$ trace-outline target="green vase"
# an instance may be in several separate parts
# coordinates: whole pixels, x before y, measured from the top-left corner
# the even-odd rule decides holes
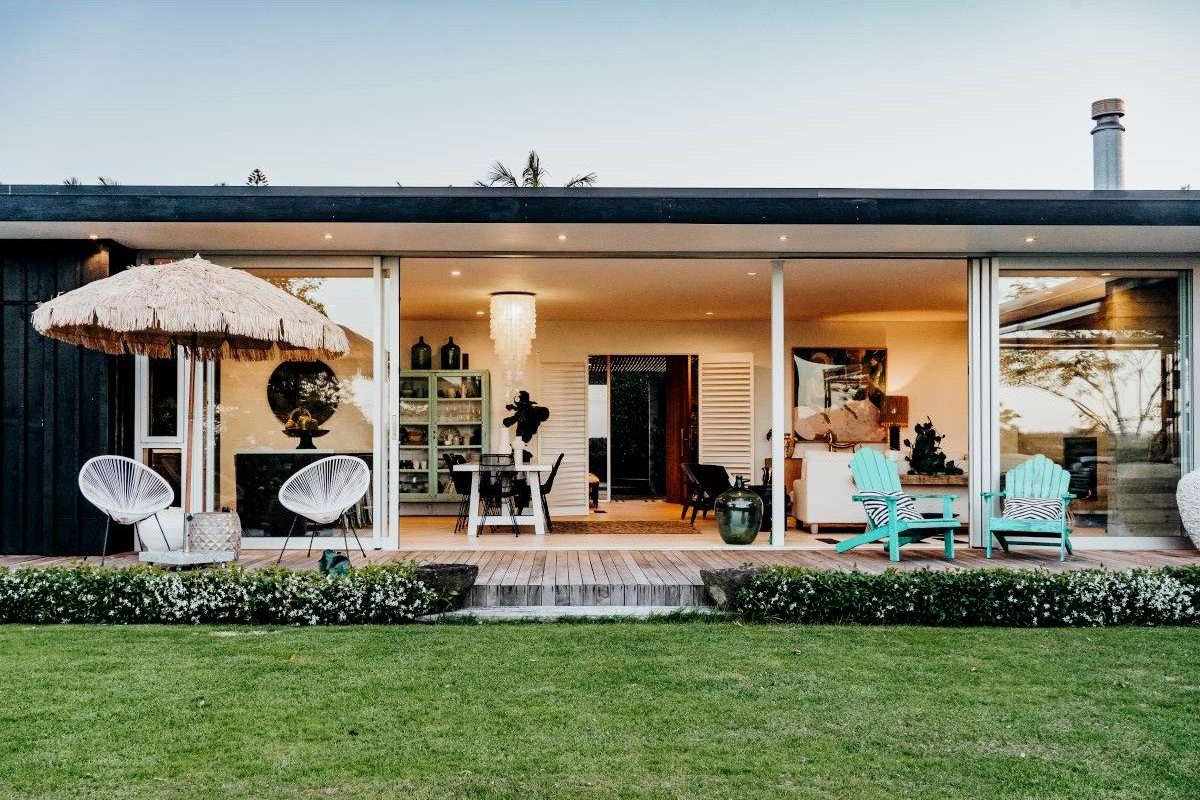
[[[714,511],[719,533],[726,544],[752,544],[758,535],[763,515],[763,501],[757,494],[746,488],[743,477],[737,476],[733,487],[720,494],[715,501]]]

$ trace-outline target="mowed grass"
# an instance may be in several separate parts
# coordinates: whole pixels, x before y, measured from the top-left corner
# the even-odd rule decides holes
[[[234,630],[180,627],[0,627],[0,797],[163,798],[479,797],[484,798],[1066,797],[1183,798],[1200,794],[1200,632],[1182,629],[1024,630],[744,626],[727,623],[623,623]]]

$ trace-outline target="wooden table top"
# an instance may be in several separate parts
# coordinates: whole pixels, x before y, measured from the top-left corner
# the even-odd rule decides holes
[[[967,475],[923,475],[903,474],[900,474],[900,483],[903,485],[923,485],[946,486],[967,486],[969,482]]]

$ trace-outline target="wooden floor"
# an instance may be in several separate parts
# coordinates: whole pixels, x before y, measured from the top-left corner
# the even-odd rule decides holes
[[[614,549],[588,550],[522,549],[368,551],[370,563],[388,563],[409,558],[421,562],[453,562],[478,564],[480,572],[467,604],[480,607],[531,605],[702,605],[708,602],[700,580],[700,570],[756,564],[781,564],[832,570],[860,570],[877,574],[892,566],[901,570],[922,569],[1038,568],[1054,571],[1090,568],[1124,569],[1173,565],[1200,565],[1200,552],[1193,550],[1079,550],[1065,562],[1058,562],[1056,550],[1032,548],[987,560],[982,550],[960,547],[953,562],[943,560],[939,547],[905,547],[900,564],[890,564],[882,548],[864,547],[840,556],[831,550],[694,550]],[[0,556],[0,567],[59,566],[74,563],[78,559],[28,556]],[[242,551],[241,565],[252,569],[274,564],[277,551]],[[307,558],[303,549],[287,552],[282,565],[292,569],[315,569],[316,555]],[[128,566],[137,562],[133,552],[108,557],[109,566]],[[362,556],[352,553],[353,564],[362,565]]]

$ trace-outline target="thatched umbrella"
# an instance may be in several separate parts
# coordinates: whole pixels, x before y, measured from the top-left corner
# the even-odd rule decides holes
[[[190,510],[190,479],[197,362],[227,358],[242,361],[334,359],[350,350],[344,330],[308,304],[248,272],[214,265],[198,255],[168,264],[137,266],[70,291],[41,304],[31,317],[35,329],[48,337],[114,355],[131,354],[170,359],[180,347],[192,361],[192,387],[188,394],[182,502],[185,518]]]

